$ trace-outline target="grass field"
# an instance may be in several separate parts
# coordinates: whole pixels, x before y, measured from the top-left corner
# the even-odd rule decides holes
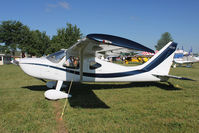
[[[193,82],[192,81],[168,80],[173,84],[163,83],[83,83],[74,83],[72,87],[71,94],[74,96],[68,101],[68,105],[62,120],[59,120],[65,100],[51,101],[45,99],[43,94],[47,89],[44,83],[27,75],[21,71],[19,67],[12,65],[8,65],[0,66],[0,133],[35,133],[78,132],[123,132],[155,132],[162,133],[160,132],[182,133],[182,132],[193,133],[199,132],[199,64],[194,64],[192,69],[183,67],[173,69],[172,67],[170,74],[188,77],[197,80]]]

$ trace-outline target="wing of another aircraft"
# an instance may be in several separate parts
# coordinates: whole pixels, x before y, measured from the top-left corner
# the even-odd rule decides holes
[[[129,49],[134,50],[141,51],[154,52],[153,50],[142,45],[136,42],[123,38],[115,36],[103,34],[89,34],[84,38],[80,40],[66,51],[71,55],[75,55],[79,56],[81,52],[79,51],[82,51],[82,54],[85,55],[90,55],[95,56],[97,52],[98,53],[105,53],[112,52],[120,50],[121,52],[122,48],[124,51]]]

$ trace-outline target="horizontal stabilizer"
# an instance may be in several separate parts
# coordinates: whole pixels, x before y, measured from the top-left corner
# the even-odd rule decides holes
[[[161,79],[162,81],[166,81],[165,80],[167,81],[170,77],[171,78],[182,80],[186,80],[195,81],[195,80],[184,77],[182,77],[171,75],[161,75],[153,74],[153,76],[154,76]]]

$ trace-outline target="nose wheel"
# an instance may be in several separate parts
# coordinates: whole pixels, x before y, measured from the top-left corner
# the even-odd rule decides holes
[[[61,91],[60,90],[63,84],[63,81],[58,81],[56,85],[56,89],[52,89],[45,91],[44,95],[47,99],[52,100],[57,100],[67,98],[69,98],[73,96],[71,95]]]

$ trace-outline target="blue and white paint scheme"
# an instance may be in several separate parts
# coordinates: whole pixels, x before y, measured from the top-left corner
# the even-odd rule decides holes
[[[192,52],[192,47],[189,51],[189,52],[184,51],[183,49],[181,50],[176,50],[175,53],[173,63],[174,63],[173,67],[176,68],[178,66],[186,65],[186,67],[190,67],[188,68],[192,67],[192,64],[197,63],[199,62],[199,58],[195,57]]]
[[[131,67],[123,66],[102,60],[96,57],[98,54],[112,51],[124,48],[125,49],[132,49],[153,52],[152,50],[140,44],[127,39],[110,35],[100,34],[89,34],[84,38],[78,41],[78,42],[68,49],[59,51],[46,57],[38,58],[27,58],[19,60],[19,65],[24,72],[31,76],[41,79],[45,79],[54,80],[58,82],[51,82],[47,83],[47,86],[56,86],[56,89],[46,91],[44,95],[46,98],[54,100],[71,97],[68,94],[60,91],[62,85],[64,81],[87,82],[136,82],[167,81],[169,78],[186,79],[186,78],[179,77],[168,75],[173,60],[174,54],[178,43],[170,42],[164,47],[147,62],[145,64]],[[64,64],[71,56],[74,57],[78,57],[79,63],[78,67],[69,67]]]

